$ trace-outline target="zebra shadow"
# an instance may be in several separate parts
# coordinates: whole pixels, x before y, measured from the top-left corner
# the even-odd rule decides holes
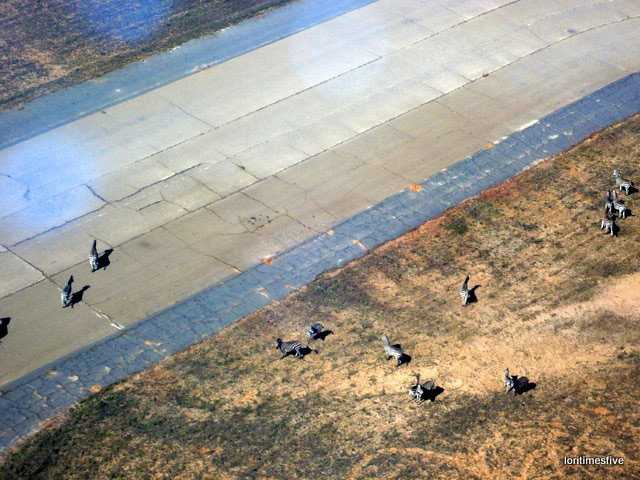
[[[102,269],[106,270],[107,268],[110,264],[111,263],[109,258],[112,253],[113,253],[113,249],[109,249],[105,250],[98,258],[97,270],[95,271]]]
[[[8,335],[8,325],[9,325],[11,321],[11,317],[3,317],[5,318],[0,318],[0,340],[4,338]]]
[[[298,357],[301,361],[302,360],[308,355],[312,353],[318,353],[320,352],[316,349],[313,349],[308,346],[304,346],[306,347],[302,348],[299,350],[301,355],[302,356]]]
[[[524,376],[513,375],[512,377],[514,382],[514,387],[513,391],[515,395],[521,395],[535,389],[537,386],[537,384],[533,382],[530,382],[528,378]]]
[[[82,302],[84,294],[90,287],[90,285],[86,285],[82,287],[82,289],[72,293],[71,300],[69,304],[69,307],[73,308],[75,304]]]
[[[325,330],[317,334],[315,338],[323,341],[330,335],[334,334],[335,333],[331,330]]]
[[[469,293],[469,298],[467,304],[467,305],[471,304],[478,303],[478,298],[476,294],[476,290],[482,286],[478,284],[477,284],[469,290],[468,295]]]
[[[617,237],[620,231],[620,228],[618,224],[616,223],[614,223],[612,227],[612,232],[613,236]],[[609,231],[605,230],[606,233],[609,233],[607,232]]]
[[[436,386],[428,389],[423,389],[423,392],[419,399],[420,402],[428,401],[435,402],[436,398],[446,390],[440,386]],[[415,390],[415,386],[410,389]]]
[[[403,352],[399,358],[398,359],[396,367],[399,367],[403,365],[407,365],[412,361],[412,357],[408,354],[404,352]],[[402,349],[401,345],[399,344],[395,344],[391,346],[398,349]]]

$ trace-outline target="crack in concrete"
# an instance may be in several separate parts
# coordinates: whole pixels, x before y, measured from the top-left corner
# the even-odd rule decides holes
[[[215,131],[239,121],[252,115],[279,104],[313,89],[353,72],[381,60],[383,57],[373,54],[377,57],[356,67],[341,73],[330,78],[317,83],[312,86],[305,88],[285,97],[247,113],[221,124],[215,128]],[[289,133],[294,130],[290,130],[285,133]]]
[[[294,182],[290,182],[276,175],[274,177],[286,184],[292,186],[301,190],[303,197],[304,203],[310,202],[316,209],[325,214],[335,221],[338,221],[333,214],[332,214],[319,204],[318,204],[316,200],[310,197],[310,192],[305,189]],[[253,197],[249,192],[242,192],[246,195],[267,208],[277,213],[281,213],[296,220],[303,225],[319,233],[323,233],[327,230],[318,230],[303,223],[301,219],[298,219],[296,214],[292,212],[285,206],[272,207],[265,203],[257,197]],[[365,164],[363,161],[362,163],[353,169],[357,168]],[[275,210],[276,207],[279,210]]]
[[[162,200],[163,201],[187,213],[191,213],[192,211],[183,206],[178,204],[171,200],[167,199],[161,189],[159,189],[158,192]]]
[[[170,99],[164,96],[158,95],[166,101],[171,105],[179,110],[186,115],[195,120],[209,127],[209,129],[202,133],[205,134],[211,132],[215,127],[215,126],[200,118],[188,111],[178,104],[174,102]]]
[[[108,201],[96,192],[93,187],[88,184],[84,184],[85,187],[97,198],[106,204],[110,204],[110,202]]]

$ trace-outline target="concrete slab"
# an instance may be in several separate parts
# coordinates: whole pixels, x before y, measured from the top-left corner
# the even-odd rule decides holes
[[[61,195],[55,196],[47,200],[38,202],[18,212],[0,219],[0,243],[10,246],[42,233],[88,213],[97,210],[106,203],[97,197],[85,186],[79,186]]]
[[[13,248],[17,255],[23,258],[49,276],[53,275],[69,268],[74,265],[81,263],[89,269],[88,259],[92,243],[94,239],[88,231],[87,222],[81,219],[70,223],[39,236],[23,242]],[[99,247],[100,249],[111,247],[101,241]]]
[[[211,129],[211,125],[200,119],[192,113],[188,113],[176,105],[166,100],[153,91],[147,94],[109,108],[105,110],[109,116],[114,118],[123,126],[118,132],[127,133],[127,138],[132,137],[145,138],[146,142],[159,150],[164,149],[205,132]]]
[[[238,222],[229,222],[217,215],[214,211],[207,209],[202,209],[167,223],[163,227],[173,235],[189,245],[199,242],[206,238],[216,235],[232,235],[246,232],[245,226]]]
[[[206,133],[192,138],[153,155],[153,159],[175,173],[183,172],[204,163],[214,164],[228,158],[215,149],[215,144],[211,139],[211,133]]]
[[[624,22],[605,26],[599,28],[585,33],[579,36],[580,45],[589,51],[589,55],[603,63],[614,65],[628,72],[634,72],[640,70],[640,62],[634,49],[629,49],[627,45],[634,45],[640,42],[640,18],[635,18]],[[640,12],[635,15],[640,16]],[[639,8],[640,11],[640,4],[637,4]]]
[[[420,86],[415,84],[406,89],[404,85],[389,88],[382,93],[374,94],[366,100],[341,110],[335,117],[354,131],[361,133],[399,116],[409,110],[440,96],[439,92],[425,84],[422,85],[422,91],[414,92],[413,87]]]
[[[339,220],[324,210],[316,201],[309,197],[308,192],[296,184],[285,181],[278,177],[270,177],[247,188],[243,193],[269,207],[279,215],[285,214],[297,220],[302,224],[309,228],[319,232],[328,230]],[[292,177],[297,179],[304,178],[303,173],[292,172]]]
[[[288,183],[296,186],[308,192],[317,187],[334,181],[338,178],[357,168],[362,165],[362,161],[349,154],[343,154],[339,153],[334,150],[328,150],[280,173],[277,177]],[[253,190],[246,190],[250,195]]]
[[[187,211],[194,211],[217,200],[222,197],[208,187],[185,173],[181,173],[173,176],[165,181],[149,188],[157,190],[163,200],[169,203],[177,206]]]
[[[245,270],[258,264],[266,258],[270,258],[314,235],[314,231],[288,216],[280,216],[256,231],[236,234],[213,235],[191,245],[192,249],[205,255],[213,257],[239,270]]]
[[[511,3],[509,0],[471,0],[462,2],[454,0],[439,0],[440,4],[464,17],[466,19],[470,19]]]
[[[375,55],[355,46],[327,51],[316,43],[314,50],[302,49],[301,40],[284,39],[282,45],[269,46],[179,81],[160,89],[157,94],[172,102],[213,126],[220,126],[327,80],[376,59]],[[273,50],[285,52],[286,57],[280,61],[273,61]],[[255,81],[262,86],[258,89],[251,88]],[[246,71],[253,71],[255,75],[247,76]],[[255,70],[255,65],[263,65],[259,70]]]
[[[257,178],[252,175],[242,168],[229,160],[223,160],[214,164],[204,163],[190,170],[187,174],[202,183],[221,196],[226,196],[247,186],[257,181]]]
[[[42,274],[32,266],[11,252],[3,250],[0,254],[0,271],[2,271],[2,280],[0,283],[0,298],[4,297],[40,281],[44,278]]]
[[[355,131],[343,124],[338,119],[332,118],[324,118],[311,124],[301,126],[290,132],[282,135],[283,141],[292,147],[307,154],[307,156],[313,156],[356,135]],[[282,137],[276,137],[277,140]]]
[[[420,12],[414,13],[413,17],[417,23],[423,25],[429,29],[435,34],[448,29],[458,24],[465,22],[466,18],[460,14],[455,12],[451,9],[446,7],[442,2],[430,2],[428,8],[423,8]]]
[[[124,205],[119,203],[107,205],[99,211],[87,216],[84,220],[86,223],[84,228],[92,236],[100,239],[109,245],[116,246],[121,244],[130,239],[138,236],[154,228],[153,222],[145,215],[132,208],[128,208]]]
[[[527,27],[537,36],[550,43],[556,43],[572,36],[580,32],[586,31],[597,26],[617,22],[627,17],[627,14],[619,10],[613,2],[597,2],[597,3],[586,5],[578,5],[574,8],[569,9],[547,16]]]
[[[89,185],[99,196],[109,202],[113,202],[134,194],[139,190],[150,185],[163,181],[174,175],[174,172],[158,161],[156,157],[152,157],[138,161],[127,167],[100,177],[90,182]]]
[[[208,209],[227,224],[233,227],[229,233],[234,233],[239,231],[238,226],[244,227],[244,231],[252,232],[266,225],[275,219],[279,214],[278,212],[242,192],[231,195],[221,200],[210,205]]]
[[[277,140],[269,141],[250,148],[231,158],[232,162],[248,173],[252,176],[259,179],[273,175],[299,162],[308,156],[307,154],[292,147],[286,143],[286,138],[281,137]]]
[[[16,379],[45,364],[72,352],[111,333],[113,329],[105,319],[99,317],[84,304],[78,304],[71,308],[60,308],[59,288],[47,280],[42,281],[0,300],[0,308],[3,317],[11,317],[9,335],[4,338],[0,350],[0,363],[4,368],[0,368],[0,385]],[[73,287],[79,289],[85,284],[79,277]],[[45,337],[46,341],[34,341]]]
[[[449,132],[461,128],[464,121],[464,117],[458,113],[437,101],[428,103],[408,112],[397,118],[390,121],[387,125],[398,131],[403,132],[416,139],[422,139],[427,138],[436,139]]]
[[[336,147],[333,151],[350,155],[368,163],[375,163],[379,159],[388,156],[391,152],[395,152],[411,141],[415,140],[415,137],[393,127],[393,120],[389,122],[374,128]]]

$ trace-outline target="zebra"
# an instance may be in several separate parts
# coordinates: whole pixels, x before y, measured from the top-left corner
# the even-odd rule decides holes
[[[97,240],[94,239],[90,253],[89,260],[89,262],[91,267],[91,271],[92,273],[98,270],[100,265],[99,264],[99,258],[97,248]]]
[[[314,324],[310,326],[306,332],[307,337],[313,340],[319,339],[324,329],[323,325],[320,323],[314,323]]]
[[[420,375],[415,373],[416,377],[416,381],[415,385],[411,386],[409,390],[409,394],[414,401],[419,404],[423,402],[426,398],[427,394],[431,392],[437,388],[434,381],[430,379],[426,382],[422,384],[420,382]]]
[[[630,180],[623,178],[621,173],[615,168],[613,172],[613,177],[615,181],[616,185],[620,191],[625,191],[625,194],[629,195],[630,190],[634,187],[633,182]]]
[[[615,231],[616,227],[615,222],[615,217],[611,216],[605,210],[605,215],[601,221],[601,225],[600,229],[606,231],[604,232],[612,236],[616,235]]]
[[[605,199],[605,209],[609,214],[613,214],[614,206],[614,202],[616,199],[615,193],[610,190],[608,190]]]
[[[74,280],[73,275],[71,275],[68,280],[64,287],[61,291],[61,299],[62,307],[65,308],[71,305],[72,301],[72,284]]]
[[[612,204],[613,208],[613,209],[618,216],[619,217],[624,219],[627,215],[628,210],[625,204],[620,201],[616,200],[614,200]]]
[[[469,275],[467,275],[461,287],[460,286],[459,294],[461,298],[462,302],[463,307],[464,306],[468,305],[471,299],[471,291],[468,286],[469,279],[470,279]]]
[[[295,341],[284,341],[280,338],[276,338],[276,343],[277,343],[276,347],[282,354],[281,360],[293,353],[296,358],[302,359],[309,351],[313,351],[317,354],[317,350],[313,350],[299,342]]]
[[[387,361],[393,357],[397,360],[397,366],[401,366],[405,354],[400,346],[391,345],[388,336],[384,335],[381,337],[383,344],[384,350],[387,356]]]
[[[516,392],[516,381],[514,377],[515,376],[510,375],[509,369],[507,367],[504,372],[504,377],[505,393],[508,394],[512,391],[515,396]]]

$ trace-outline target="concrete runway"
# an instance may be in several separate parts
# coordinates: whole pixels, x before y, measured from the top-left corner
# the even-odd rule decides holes
[[[129,326],[208,286],[235,275],[335,225],[370,206],[526,126],[549,113],[640,68],[640,2],[633,0],[594,1],[584,0],[381,0],[2,150],[0,160],[0,317],[11,317],[8,334],[0,345],[0,386],[116,331],[116,326]],[[73,273],[77,288],[91,285],[74,309],[59,308],[59,289]],[[114,248],[107,270],[90,274],[87,258],[92,239],[98,239],[99,249]]]

